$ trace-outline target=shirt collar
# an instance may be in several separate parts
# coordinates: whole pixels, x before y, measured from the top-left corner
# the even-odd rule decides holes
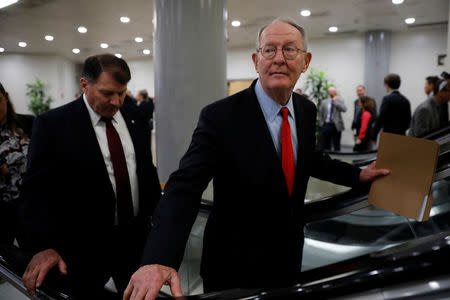
[[[93,126],[96,126],[100,121],[102,116],[93,110],[93,109],[88,102],[85,94],[83,94],[83,99],[89,113]],[[115,116],[113,116],[112,121],[117,124],[117,120],[115,118]]]
[[[279,113],[282,107],[288,108],[290,116],[294,117],[293,103],[292,98],[292,92],[285,107],[281,105],[268,95],[263,89],[259,79],[258,78],[255,88],[255,92],[260,105],[263,111],[265,118],[271,123]]]

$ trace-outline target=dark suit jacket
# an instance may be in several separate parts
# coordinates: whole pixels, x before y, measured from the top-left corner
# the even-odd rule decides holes
[[[111,244],[115,215],[115,196],[89,114],[82,97],[74,101],[38,116],[34,122],[33,133],[29,151],[27,172],[24,177],[21,198],[23,202],[20,212],[22,231],[20,242],[22,246],[36,252],[49,248],[55,248],[67,263],[69,272],[75,268],[82,270],[88,275],[96,271],[103,272],[102,268],[108,263],[106,259],[111,251]],[[152,214],[160,195],[160,186],[150,152],[148,124],[134,105],[126,101],[121,110],[134,145],[139,189],[139,216],[132,221],[147,229]],[[145,243],[146,233],[142,232],[143,238]]]
[[[303,210],[305,193],[309,177],[313,176],[341,184],[352,185],[358,183],[360,170],[350,165],[330,159],[327,155],[315,151],[315,127],[317,110],[314,104],[303,96],[293,93],[294,108],[296,116],[299,150],[292,199],[288,193],[280,159],[276,152],[270,133],[254,91],[255,81],[250,88],[207,106],[202,111],[189,148],[181,160],[179,169],[170,176],[162,198],[155,212],[154,225],[145,249],[142,264],[156,263],[178,268],[181,262],[186,241],[199,208],[200,198],[210,179],[214,179],[214,205],[205,227],[201,273],[204,279],[219,284],[221,288],[275,286],[292,282],[300,268],[303,243]]]
[[[398,91],[394,91],[383,98],[378,117],[373,130],[372,139],[376,140],[378,133],[382,127],[384,132],[405,135],[406,130],[409,128],[411,120],[411,111],[410,104],[409,100],[405,97]]]

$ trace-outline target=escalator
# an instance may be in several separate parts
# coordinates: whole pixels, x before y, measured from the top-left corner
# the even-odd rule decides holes
[[[432,189],[435,201],[431,212],[429,221],[420,223],[371,206],[367,202],[367,189],[353,189],[315,199],[305,200],[305,242],[302,269],[303,279],[295,286],[277,290],[234,290],[204,295],[202,280],[199,274],[204,229],[212,204],[207,202],[203,202],[187,244],[183,262],[179,272],[182,282],[182,290],[187,299],[288,299],[307,298],[316,299],[334,297],[347,297],[352,294],[387,291],[393,295],[407,282],[417,282],[417,286],[421,285],[420,280],[428,280],[440,288],[430,288],[426,281],[424,293],[431,290],[437,293],[450,286],[450,264],[443,268],[445,259],[450,253],[450,128],[433,137],[441,144],[438,167]],[[29,299],[20,279],[29,258],[18,249],[10,249],[0,248],[0,299]],[[34,299],[75,299],[55,285],[45,284],[38,291],[38,296]],[[24,298],[2,298],[2,289],[6,284],[15,289]],[[363,167],[369,164],[371,160],[357,163]],[[161,298],[168,289],[162,290]]]

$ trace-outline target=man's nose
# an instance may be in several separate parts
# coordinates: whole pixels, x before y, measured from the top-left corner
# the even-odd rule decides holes
[[[119,106],[120,104],[120,96],[117,94],[113,94],[115,95],[112,95],[110,102],[112,105]]]
[[[277,64],[284,63],[285,63],[285,59],[282,49],[277,49],[277,50],[273,59],[274,61],[274,63],[279,63]]]

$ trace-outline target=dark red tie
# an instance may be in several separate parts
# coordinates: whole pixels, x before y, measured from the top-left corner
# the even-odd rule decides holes
[[[282,108],[281,111],[283,119],[281,130],[282,165],[282,167],[284,172],[288,190],[291,197],[293,188],[295,172],[295,167],[292,142],[291,133],[288,117],[289,110],[286,108]]]
[[[119,225],[127,223],[134,216],[131,191],[131,187],[124,152],[120,138],[110,119],[104,118],[101,119],[106,123],[106,132],[111,159],[113,167],[116,186],[117,207],[118,223]]]

